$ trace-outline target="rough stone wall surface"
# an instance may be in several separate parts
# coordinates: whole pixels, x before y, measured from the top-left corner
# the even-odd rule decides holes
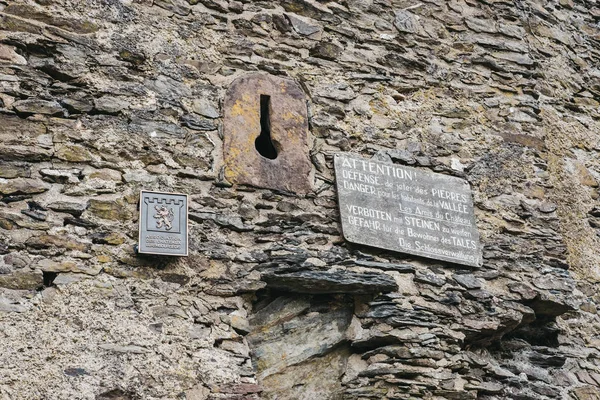
[[[598,315],[600,270],[600,209],[598,187],[600,176],[600,5],[594,0],[344,0],[336,2],[305,0],[257,1],[197,0],[0,0],[0,399],[546,399],[600,399],[600,320]],[[333,174],[333,154],[342,151],[462,177],[471,183],[484,253],[483,267],[474,269],[346,243],[341,236]],[[313,190],[305,195],[230,184],[223,174],[223,97],[232,80],[256,71],[293,78],[306,92],[310,129]],[[136,257],[137,205],[140,188],[190,194],[190,256],[186,258]]]

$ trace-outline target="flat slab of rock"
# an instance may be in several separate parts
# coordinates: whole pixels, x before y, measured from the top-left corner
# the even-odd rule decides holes
[[[15,110],[19,112],[26,113],[33,113],[51,115],[61,115],[64,110],[57,101],[47,101],[39,99],[28,99],[26,100],[20,100],[15,102],[13,106]]]
[[[372,268],[379,268],[377,269],[396,271],[400,273],[415,273],[416,270],[415,267],[409,264],[396,264],[392,263],[371,261],[363,260],[356,260],[356,265]]]
[[[22,179],[24,178],[8,179],[10,180],[0,178],[0,194],[10,195],[19,194],[36,194],[44,192],[49,189],[49,185],[41,181],[34,179]]]
[[[318,369],[320,363],[322,367],[332,369],[328,359],[322,362],[317,359],[329,353],[346,340],[346,332],[351,321],[353,315],[351,302],[340,300],[335,303],[330,303],[331,309],[324,311],[318,300],[311,302],[304,298],[280,297],[258,312],[250,322],[251,333],[246,336],[254,357],[253,361],[260,378],[283,374],[278,378],[274,376],[273,379],[284,379],[289,383],[291,378],[286,370],[289,366],[302,364],[309,360],[315,360],[313,368]],[[314,376],[311,380],[327,380],[320,376]],[[299,368],[296,372],[302,375]],[[294,379],[302,379],[300,375]],[[303,313],[308,310],[312,312]]]
[[[316,294],[337,293],[366,294],[382,292],[390,292],[398,289],[396,282],[391,276],[381,273],[330,272],[318,271],[304,271],[280,274],[270,272],[262,275],[262,280],[266,282],[268,287],[291,292]]]

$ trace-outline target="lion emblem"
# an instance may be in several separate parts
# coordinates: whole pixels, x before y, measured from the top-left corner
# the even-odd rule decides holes
[[[153,217],[156,219],[156,227],[160,229],[164,227],[167,231],[173,228],[171,222],[172,222],[174,218],[174,213],[172,208],[168,208],[164,205],[160,206],[154,206],[156,213]]]

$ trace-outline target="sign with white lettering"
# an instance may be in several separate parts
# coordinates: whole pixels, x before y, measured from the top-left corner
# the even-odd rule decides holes
[[[142,254],[148,254],[178,256],[188,256],[188,228],[187,224],[188,218],[188,196],[184,194],[164,193],[157,192],[141,191],[140,196],[139,241],[138,252]]]
[[[409,167],[369,160],[347,153],[335,154],[334,161],[343,235],[350,242],[466,265],[478,267],[482,261],[482,251],[474,216],[473,206],[469,184],[464,179]]]

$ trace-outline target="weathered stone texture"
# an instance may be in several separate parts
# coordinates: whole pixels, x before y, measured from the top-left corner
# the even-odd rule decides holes
[[[148,1],[0,0],[0,398],[5,399],[400,399],[600,399],[600,251],[600,73],[600,8],[593,0],[519,1],[460,0],[419,2],[355,0],[338,1],[160,0]],[[470,182],[483,249],[483,266],[471,269],[344,242],[339,225],[332,156],[340,151],[460,177]],[[311,162],[302,172],[303,194],[229,182],[224,165],[224,99],[234,80],[256,73],[283,77],[301,88],[308,121],[308,153],[295,155]],[[139,189],[190,194],[190,257],[177,259],[135,255]]]

